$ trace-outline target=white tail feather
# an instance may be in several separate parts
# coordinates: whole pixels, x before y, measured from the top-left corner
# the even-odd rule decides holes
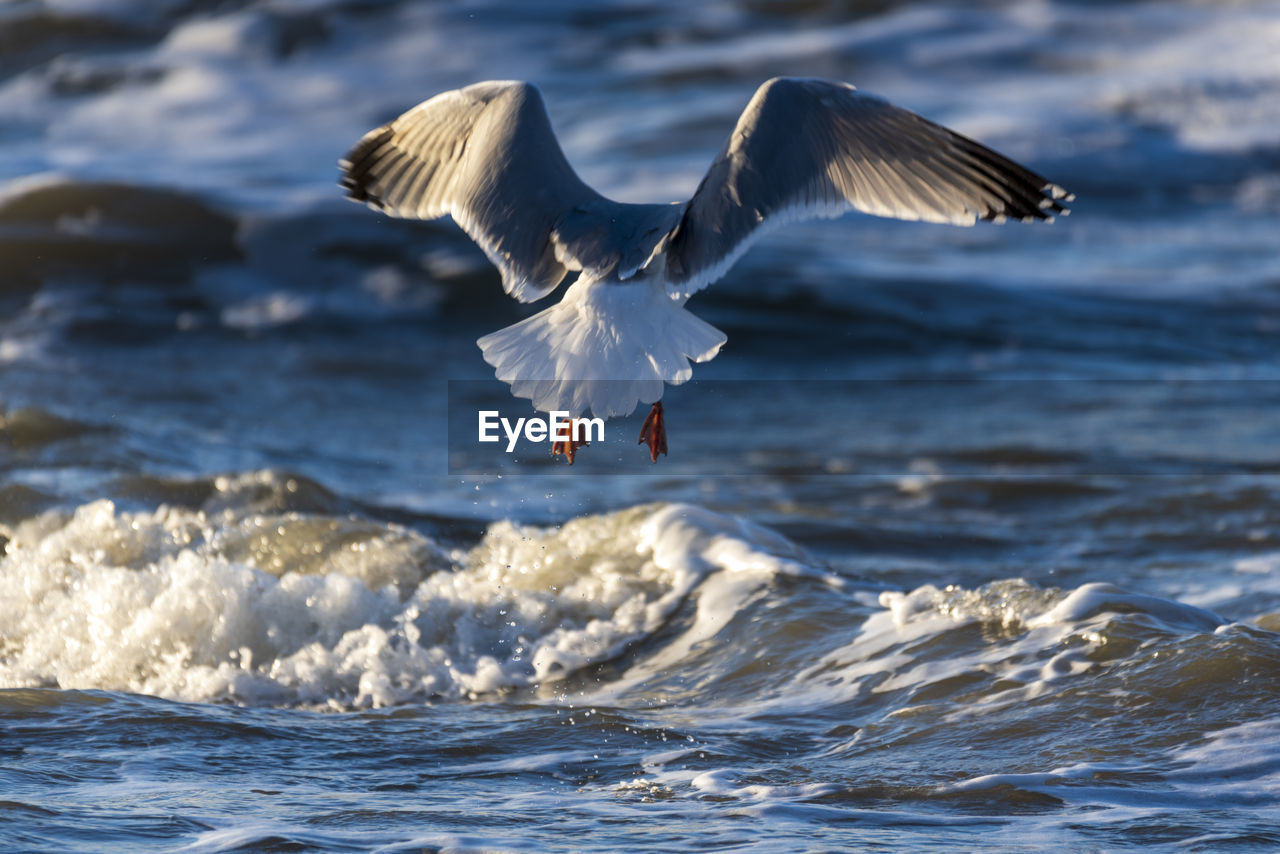
[[[480,338],[477,343],[499,379],[510,384],[514,395],[531,400],[538,411],[567,411],[575,417],[586,413],[605,418],[629,415],[639,403],[660,400],[665,382],[681,384],[692,376],[691,362],[703,362],[715,357],[727,336],[684,309],[682,301],[671,300],[663,287],[644,281],[602,283],[581,279],[568,289],[561,303],[506,328]]]

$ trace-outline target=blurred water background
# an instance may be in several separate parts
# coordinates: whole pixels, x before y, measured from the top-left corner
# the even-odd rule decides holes
[[[736,850],[825,848],[1274,850],[1280,843],[1280,375],[1280,3],[1266,2],[771,0],[415,3],[366,0],[8,0],[0,11],[0,840],[4,851]],[[502,475],[473,474],[450,459],[451,381],[512,409],[473,341],[531,312],[505,297],[484,256],[451,224],[392,221],[341,199],[335,162],[362,133],[434,93],[486,78],[537,82],[571,161],[588,183],[624,202],[687,198],[759,82],[779,73],[845,79],[987,143],[1077,193],[1073,215],[1050,226],[933,227],[857,216],[792,226],[767,237],[689,308],[730,335],[721,356],[666,396],[672,455],[653,467],[631,442],[639,416],[567,467],[539,453]]]

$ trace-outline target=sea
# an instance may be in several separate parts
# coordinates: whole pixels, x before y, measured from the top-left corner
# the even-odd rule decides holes
[[[1280,2],[1124,0],[462,0],[6,0],[0,4],[0,852],[823,851],[1276,851],[1280,839]],[[397,221],[343,199],[337,161],[365,132],[438,92],[493,78],[536,82],[569,159],[586,182],[621,202],[688,199],[758,84],[778,74],[845,80],[982,141],[1076,194],[1070,215],[1050,224],[923,225],[855,214],[772,230],[687,308],[728,334],[721,354],[663,397],[670,453],[653,464],[636,440],[645,410],[615,421],[569,465],[545,444],[478,444],[478,412],[533,415],[485,365],[475,339],[543,309],[509,300],[485,255],[452,223]]]

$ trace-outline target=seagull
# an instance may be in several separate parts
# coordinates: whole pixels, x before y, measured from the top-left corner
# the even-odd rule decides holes
[[[579,273],[557,305],[476,341],[498,378],[541,411],[611,418],[629,415],[642,402],[653,402],[639,437],[654,463],[667,449],[662,390],[690,379],[693,365],[716,357],[727,336],[684,308],[691,295],[722,277],[759,235],[793,220],[836,217],[852,209],[877,216],[968,226],[979,220],[1052,221],[1073,198],[1063,188],[967,137],[841,81],[779,77],[760,85],[690,200],[668,204],[622,204],[601,195],[576,176],[556,138],[539,89],[528,82],[484,81],[430,98],[361,138],[340,162],[341,184],[349,198],[396,217],[431,220],[448,215],[479,245],[500,272],[505,292],[521,302],[534,302],[552,293],[572,270]],[[571,463],[581,443],[572,435],[552,448]]]

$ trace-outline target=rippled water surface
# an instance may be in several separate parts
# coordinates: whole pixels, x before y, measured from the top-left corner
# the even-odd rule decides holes
[[[1280,253],[1280,7],[1274,3],[892,2],[612,3],[20,0],[0,7],[0,845],[4,851],[830,850],[878,847],[911,850],[1273,850],[1280,846]],[[392,221],[340,199],[335,161],[365,131],[435,92],[492,77],[538,82],[569,157],[587,182],[626,202],[686,198],[757,85],[777,73],[845,79],[984,141],[1077,193],[1073,215],[1050,226],[935,227],[859,216],[787,227],[766,238],[688,308],[729,334],[722,354],[665,397],[672,454],[654,466],[632,442],[642,418],[621,419],[569,469],[536,447],[496,467],[465,440],[478,404],[525,414],[484,364],[474,340],[531,312],[505,297],[484,256],[451,224]]]

